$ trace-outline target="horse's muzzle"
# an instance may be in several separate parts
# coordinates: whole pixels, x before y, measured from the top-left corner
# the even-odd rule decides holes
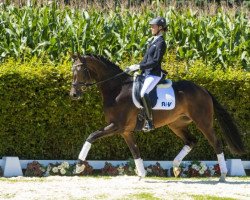
[[[70,91],[70,96],[73,100],[77,100],[81,99],[81,97],[82,93],[80,92],[81,91],[75,88],[73,86]]]

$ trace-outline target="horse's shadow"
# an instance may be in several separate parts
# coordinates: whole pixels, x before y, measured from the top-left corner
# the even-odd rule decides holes
[[[144,180],[145,183],[155,183],[155,184],[159,183],[163,184],[161,183],[175,183],[192,184],[200,184],[204,185],[202,184],[211,185],[216,185],[222,183],[226,184],[239,185],[250,184],[250,181],[245,182],[241,182],[237,181],[238,182],[231,181],[219,182],[219,180],[195,180],[191,181],[187,180],[188,181],[184,180],[180,180],[176,179],[178,180]]]

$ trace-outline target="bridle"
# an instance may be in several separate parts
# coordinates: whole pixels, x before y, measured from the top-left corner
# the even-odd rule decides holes
[[[126,71],[125,73],[124,71],[110,78],[108,78],[104,80],[92,83],[86,83],[82,82],[76,83],[72,83],[72,86],[75,87],[86,87],[86,88],[99,84],[103,83],[116,78],[126,73]],[[84,67],[88,64],[85,62],[87,61],[76,64],[72,66],[74,68],[78,66],[83,66],[83,73],[87,71],[89,77],[91,80],[90,72],[88,68],[86,67]],[[85,66],[84,65],[85,63]]]
[[[82,86],[87,87],[92,86],[92,84],[90,83],[79,82],[77,83],[72,83],[72,86],[75,87],[84,87]],[[86,67],[84,67],[84,63],[80,63],[73,65],[72,68],[75,68],[79,66],[83,66],[83,73],[85,73],[87,71],[89,78],[91,79],[90,73],[88,68]]]

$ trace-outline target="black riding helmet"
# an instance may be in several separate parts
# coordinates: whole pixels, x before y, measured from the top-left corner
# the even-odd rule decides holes
[[[165,31],[167,28],[167,26],[166,19],[162,17],[157,17],[153,19],[149,22],[150,25],[154,25],[155,24],[159,26],[163,26],[162,27]]]

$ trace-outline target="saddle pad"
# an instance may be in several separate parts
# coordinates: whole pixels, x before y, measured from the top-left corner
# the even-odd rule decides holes
[[[155,89],[151,92],[150,91],[149,95],[153,108],[151,109],[156,110],[170,110],[174,108],[175,106],[175,94],[172,86],[169,87],[169,83],[167,84],[161,84],[157,85]],[[132,97],[134,105],[138,108],[143,108],[140,97],[139,98],[139,93],[137,90],[136,83],[134,80],[132,92]]]
[[[157,92],[157,97],[158,97],[156,105],[153,108],[153,110],[170,110],[174,108],[175,106],[175,94],[172,86],[170,87],[164,87],[164,84],[160,84],[162,85],[158,85],[156,90]]]

